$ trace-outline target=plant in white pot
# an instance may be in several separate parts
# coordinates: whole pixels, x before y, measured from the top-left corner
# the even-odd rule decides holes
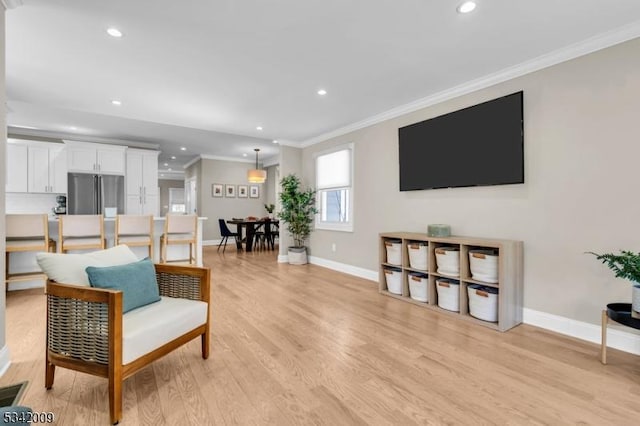
[[[274,214],[275,206],[274,204],[264,204],[265,209],[268,213],[268,217],[271,219],[275,218],[274,217],[273,212]]]
[[[640,312],[640,253],[636,253],[629,251],[621,250],[619,254],[608,253],[604,254],[599,254],[591,252],[588,253],[595,255],[597,259],[602,261],[602,263],[608,266],[614,273],[616,277],[627,279],[632,281],[632,309],[637,312]]]
[[[307,255],[304,243],[311,233],[314,216],[317,212],[315,205],[315,197],[316,191],[310,188],[306,189],[301,188],[301,183],[299,178],[295,174],[290,174],[280,179],[281,190],[280,197],[281,207],[278,215],[279,219],[286,223],[288,231],[294,242],[294,246],[288,247],[288,258],[290,264],[307,264]]]

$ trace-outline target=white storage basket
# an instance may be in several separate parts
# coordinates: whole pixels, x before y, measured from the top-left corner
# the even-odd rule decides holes
[[[422,302],[428,302],[428,295],[427,291],[428,285],[428,279],[427,275],[418,273],[410,273],[408,278],[409,282],[410,297],[415,300]]]
[[[401,255],[402,245],[401,240],[395,240],[387,239],[384,243],[385,245],[387,258],[385,263],[396,265],[402,265],[402,259]]]
[[[435,249],[435,253],[437,266],[437,272],[440,274],[456,277],[458,277],[460,273],[460,262],[459,249],[456,247],[440,247]]]
[[[400,269],[390,268],[385,268],[384,271],[387,288],[389,292],[400,295],[402,294],[402,272]]]
[[[408,245],[409,261],[410,267],[415,269],[427,271],[428,267],[428,248],[426,242],[410,242]]]
[[[449,311],[459,312],[460,308],[459,291],[459,282],[457,281],[445,279],[436,279],[436,285],[438,297],[438,306]]]
[[[498,283],[498,264],[499,256],[495,250],[485,249],[474,249],[469,251],[469,255],[470,269],[473,279],[480,281],[491,283]]]
[[[476,285],[471,285],[468,287],[469,311],[470,315],[482,320],[492,322],[498,322],[498,289]]]

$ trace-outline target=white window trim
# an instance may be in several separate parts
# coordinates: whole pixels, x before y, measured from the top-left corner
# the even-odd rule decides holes
[[[355,192],[354,173],[354,143],[347,143],[330,148],[313,154],[314,162],[314,169],[316,188],[318,188],[317,175],[317,157],[346,149],[350,149],[350,166],[351,180],[349,202],[349,211],[350,213],[349,222],[345,223],[340,223],[322,222],[321,220],[320,207],[320,197],[316,196],[316,206],[319,212],[316,214],[315,229],[345,232],[353,232],[354,226],[354,196]],[[322,191],[322,189],[318,189],[317,192]]]

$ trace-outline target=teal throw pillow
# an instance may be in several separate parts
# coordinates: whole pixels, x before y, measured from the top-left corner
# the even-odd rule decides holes
[[[140,261],[124,265],[104,267],[96,267],[90,266],[85,269],[91,286],[104,289],[121,290],[123,293],[123,314],[139,307],[160,301],[160,297],[156,277],[155,268],[149,257]]]

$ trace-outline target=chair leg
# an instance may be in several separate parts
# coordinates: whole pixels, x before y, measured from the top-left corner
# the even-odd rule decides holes
[[[210,350],[210,334],[208,330],[206,332],[201,335],[202,357],[204,359],[208,359]]]
[[[219,251],[219,250],[225,240],[226,237],[222,237],[222,239],[221,239],[219,244],[217,248],[218,253]],[[225,246],[226,248],[226,243]]]
[[[118,423],[122,415],[122,375],[120,369],[115,368],[110,370],[109,375],[109,402],[111,423],[115,425]]]
[[[226,236],[224,237],[224,241],[223,254],[224,254],[226,250],[227,240],[228,240],[228,236]]]
[[[45,388],[49,390],[50,389],[52,388],[54,382],[55,372],[55,365],[51,363],[47,360],[45,360],[46,365],[45,368]]]

